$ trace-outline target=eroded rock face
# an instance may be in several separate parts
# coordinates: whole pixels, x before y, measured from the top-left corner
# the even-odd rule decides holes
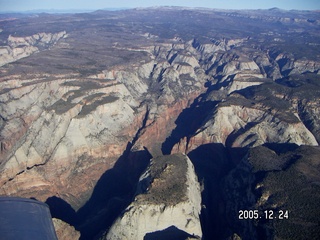
[[[140,178],[135,199],[127,208],[121,216],[115,222],[108,233],[105,239],[143,239],[149,234],[155,234],[171,227],[175,227],[177,232],[181,231],[195,237],[201,237],[202,234],[199,217],[201,206],[200,186],[192,164],[188,157],[182,154],[164,156],[153,159],[145,173]]]
[[[290,142],[302,145],[318,145],[318,144],[315,138],[305,126],[305,125],[296,119],[296,121],[290,122],[289,118],[285,119],[277,118],[271,112],[270,116],[266,111],[258,108],[235,105],[228,106],[227,101],[225,106],[222,103],[214,114],[214,118],[204,125],[205,130],[196,137],[193,138],[192,141],[201,143],[201,139],[210,138],[209,142],[214,142],[226,144],[229,140],[232,147],[237,147],[256,146],[261,145],[267,142]]]
[[[41,33],[35,34],[31,36],[21,37],[16,37],[9,35],[7,42],[8,45],[0,47],[0,67],[8,63],[13,62],[18,60],[29,56],[35,53],[49,48],[56,44],[61,38],[67,37],[67,33],[64,31],[56,33]]]
[[[262,238],[273,239],[300,238],[312,239],[319,236],[320,228],[316,219],[319,212],[319,207],[317,203],[320,197],[319,178],[319,147],[303,146],[297,148],[297,146],[284,144],[280,145],[269,145],[269,147],[259,147],[251,149],[248,154],[236,168],[230,172],[225,181],[225,196],[227,204],[228,220],[234,226],[233,231],[237,232],[243,239]],[[239,220],[239,210],[257,210],[260,216],[258,220],[249,219],[245,220]]]
[[[167,56],[168,52],[178,56],[177,52],[188,47],[171,45],[167,48],[166,44],[153,55],[153,49],[150,53],[150,58],[143,65],[118,66],[110,70],[105,70],[101,73],[84,78],[77,74],[70,74],[53,76],[41,75],[14,76],[13,78],[4,77],[2,81],[6,89],[1,96],[2,106],[1,152],[2,160],[1,180],[3,194],[27,196],[31,194],[43,201],[58,192],[61,197],[71,203],[75,210],[82,206],[91,194],[92,188],[103,172],[113,167],[114,163],[126,149],[128,143],[135,144],[136,151],[147,147],[154,156],[161,155],[161,144],[169,134],[179,113],[192,102],[203,87],[200,83],[204,81],[203,72],[195,72],[195,68],[191,66],[182,71],[179,66],[185,66],[189,64],[180,61],[195,61],[183,57],[172,68],[167,57],[163,59],[162,55]],[[31,186],[26,180],[32,176],[34,180]],[[79,179],[85,180],[82,186],[78,185]],[[154,135],[152,142],[149,135]],[[186,74],[191,78],[186,78]]]
[[[317,83],[314,84],[301,81],[301,85],[293,90],[291,87],[273,83],[266,83],[263,85],[250,87],[231,94],[224,101],[217,104],[206,116],[193,135],[186,136],[177,144],[173,147],[173,151],[183,151],[188,152],[203,144],[214,142],[223,144],[229,147],[250,147],[262,145],[269,142],[278,143],[294,143],[298,145],[307,145],[318,146],[318,121],[314,116],[317,111],[315,106],[319,106],[318,100],[319,88]],[[210,94],[207,99],[197,105],[206,104],[210,99]],[[312,76],[317,78],[317,74]]]
[[[189,152],[217,144],[227,148],[252,148],[268,143],[292,143],[300,145],[316,145],[320,142],[319,121],[319,70],[318,15],[312,12],[244,11],[226,12],[222,11],[157,8],[112,12],[100,11],[88,14],[63,15],[49,15],[2,21],[0,38],[1,44],[0,51],[2,64],[0,70],[0,195],[31,197],[57,204],[56,209],[65,204],[74,215],[70,218],[56,214],[81,231],[83,238],[91,239],[109,227],[111,223],[131,201],[137,179],[150,159],[150,154],[155,157],[176,152]],[[167,226],[161,234],[177,230]],[[132,170],[133,174],[129,176],[122,175]],[[119,181],[118,185],[112,183],[115,178]],[[124,187],[119,192],[116,186]]]
[[[56,79],[47,83],[37,83],[37,79],[33,79],[32,85],[20,88],[1,95],[1,99],[7,104],[2,105],[3,128],[1,134],[3,138],[1,155],[2,159],[2,171],[1,178],[3,194],[29,194],[44,190],[40,197],[43,201],[59,189],[65,188],[78,178],[83,178],[84,170],[91,169],[101,169],[100,173],[113,165],[116,160],[126,148],[126,144],[136,132],[126,130],[130,125],[135,124],[140,125],[136,121],[133,108],[136,103],[132,98],[125,101],[123,95],[116,96],[113,89],[115,86],[105,83],[82,82],[75,79],[69,81],[65,79]],[[65,189],[64,194],[68,195],[75,208],[82,205],[81,196],[77,195],[77,190]],[[89,186],[94,185],[100,176],[87,178]],[[34,182],[32,188],[26,180],[32,175]],[[127,95],[129,91],[122,85],[117,88],[123,88],[122,94]],[[97,159],[97,161],[83,163],[83,159]],[[125,138],[122,131],[128,134]],[[123,144],[116,144],[120,140]],[[102,141],[106,146],[101,146]],[[124,116],[122,111],[127,112]],[[52,188],[47,188],[48,184]],[[101,168],[102,164],[106,166]],[[71,179],[67,180],[72,175]]]
[[[79,239],[80,235],[80,233],[73,228],[75,227],[73,227],[68,224],[64,222],[59,219],[53,218],[53,222],[56,233],[57,234],[58,240],[75,240]]]

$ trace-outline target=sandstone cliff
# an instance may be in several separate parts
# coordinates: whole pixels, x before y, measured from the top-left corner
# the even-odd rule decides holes
[[[79,239],[80,235],[80,233],[73,228],[73,227],[66,223],[58,219],[54,218],[53,217],[53,222],[54,226],[58,239],[59,240],[66,240],[75,239]]]
[[[221,192],[218,186],[224,175],[240,161],[236,149],[241,152],[270,143],[277,144],[318,145],[320,140],[319,99],[319,15],[313,12],[253,11],[221,11],[197,9],[151,8],[115,12],[101,11],[86,14],[54,15],[47,14],[2,21],[1,43],[0,92],[0,195],[31,197],[48,202],[55,216],[78,229],[82,239],[92,239],[109,228],[111,224],[130,203],[135,191],[136,181],[151,158],[176,152],[190,153],[190,159],[195,162],[202,151],[219,158],[218,165],[212,167],[208,155],[203,158],[210,170],[201,181],[205,205],[202,223],[207,235],[211,224],[211,219],[217,217],[227,218],[216,206],[223,203],[214,200],[220,196],[212,196],[209,192]],[[169,226],[162,226],[161,235],[176,229]],[[220,226],[216,219],[213,225]],[[214,227],[216,232],[220,233],[218,227]],[[213,178],[212,172],[218,173]]]
[[[112,226],[105,239],[146,239],[146,236],[154,234],[156,239],[157,232],[172,228],[177,229],[172,231],[172,236],[175,234],[180,235],[186,232],[186,236],[201,238],[202,234],[199,218],[201,204],[200,187],[191,162],[187,156],[180,154],[175,155],[165,156],[152,159],[150,165],[145,172],[140,178],[137,189],[137,194],[134,200]]]
[[[62,32],[54,33],[41,33],[35,34],[31,36],[21,37],[16,37],[9,35],[7,42],[8,46],[0,46],[0,67],[8,63],[13,62],[26,57],[43,50],[48,49],[53,46],[62,38],[68,37],[65,31]]]
[[[200,71],[195,72],[195,68],[186,62],[195,60],[184,56],[172,66],[167,56],[168,52],[177,56],[179,51],[190,46],[160,45],[157,52],[150,51],[150,58],[142,65],[118,66],[110,70],[105,70],[101,73],[84,78],[78,74],[67,74],[54,76],[40,75],[15,76],[11,78],[3,77],[2,81],[5,88],[1,97],[2,120],[1,141],[2,170],[1,181],[3,185],[2,192],[8,194],[30,195],[30,193],[42,192],[39,198],[43,200],[57,193],[69,202],[76,210],[87,200],[91,193],[92,188],[102,173],[113,166],[116,160],[126,149],[128,142],[135,144],[136,151],[145,146],[156,156],[161,152],[161,144],[169,134],[179,113],[190,104],[202,88],[201,83],[204,73]],[[78,186],[74,188],[67,187],[77,183],[80,179],[85,180],[82,191],[78,192]],[[26,179],[30,178],[30,173],[34,180],[31,186]],[[180,66],[189,66],[184,70],[180,70]],[[148,137],[154,134],[152,141]]]
[[[300,85],[292,91],[292,87],[285,86],[273,83],[266,83],[262,85],[249,87],[227,96],[225,100],[219,103],[204,115],[202,122],[198,126],[194,133],[183,137],[174,147],[172,151],[184,151],[188,152],[203,144],[214,142],[223,144],[229,147],[247,147],[258,146],[268,142],[279,143],[294,143],[300,145],[318,145],[319,134],[317,129],[318,121],[313,116],[316,111],[314,106],[318,106],[318,100],[319,87],[318,83],[308,83],[304,80],[300,80]],[[202,99],[198,104],[198,106],[204,105],[213,98],[208,93],[207,97]],[[310,75],[309,77],[317,77],[317,75]]]

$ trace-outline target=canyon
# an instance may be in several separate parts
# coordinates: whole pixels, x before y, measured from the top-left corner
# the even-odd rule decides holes
[[[157,236],[180,234],[181,238],[224,239],[232,238],[257,239],[298,238],[308,233],[310,237],[320,236],[317,214],[320,210],[315,204],[320,200],[319,176],[320,108],[320,65],[319,38],[320,18],[316,11],[283,11],[278,9],[241,11],[164,7],[72,14],[46,14],[24,15],[14,18],[1,17],[0,48],[0,195],[35,198],[49,205],[59,239],[131,239],[153,239]],[[238,220],[239,210],[289,210],[290,219],[273,221],[264,220]],[[168,182],[176,185],[172,192],[164,190],[157,194],[157,187],[168,190]],[[169,178],[179,174],[184,181],[176,181]],[[146,186],[142,185],[143,179],[150,179]],[[139,226],[141,231],[133,232]]]
[[[152,159],[150,165],[140,178],[137,188],[138,190],[134,202],[127,207],[123,216],[117,219],[107,234],[106,239],[125,239],[166,238],[176,238],[191,237],[195,239],[201,239],[202,233],[199,218],[201,207],[200,185],[195,174],[194,168],[190,160],[187,156],[180,154],[164,156]],[[158,231],[165,232],[168,228],[169,237],[156,232]]]

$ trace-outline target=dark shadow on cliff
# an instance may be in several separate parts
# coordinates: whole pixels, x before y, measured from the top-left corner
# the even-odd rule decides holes
[[[222,183],[224,178],[226,177],[230,170],[234,168],[237,162],[239,162],[245,155],[248,149],[227,149],[222,143],[213,143],[200,146],[196,149],[190,152],[188,155],[194,165],[197,176],[203,190],[202,193],[202,208],[200,217],[203,234],[203,239],[226,239],[229,235],[229,229],[230,229],[226,220],[225,204],[226,204],[223,198],[223,192]]]
[[[293,143],[264,143],[263,147],[259,146],[251,150],[239,165],[227,177],[223,186],[225,194],[225,200],[228,204],[228,208],[225,216],[228,220],[230,228],[235,232],[243,239],[275,239],[279,238],[288,239],[314,239],[309,237],[301,238],[304,227],[309,228],[302,221],[304,213],[311,214],[315,211],[304,211],[310,206],[304,203],[308,202],[312,205],[317,192],[311,186],[313,181],[311,179],[317,169],[310,165],[309,166],[313,173],[309,175],[307,170],[308,161],[312,155],[318,159],[318,154],[307,155],[312,148],[309,146],[299,146]],[[257,221],[239,220],[239,210],[248,209],[257,209],[260,211],[271,208],[271,206],[281,206],[281,209],[291,209],[291,212],[299,212],[299,220],[289,218],[276,224],[271,225],[269,220],[262,218]],[[262,203],[260,202],[261,196],[266,193],[271,196]],[[305,232],[310,234],[315,228],[311,228]],[[296,197],[304,194],[309,195],[304,197]],[[257,185],[268,187],[257,188]],[[303,161],[304,168],[300,165]],[[278,231],[285,228],[284,232]],[[270,149],[266,151],[265,147]],[[279,155],[275,156],[274,152]],[[300,237],[295,236],[300,235]]]
[[[203,234],[203,240],[208,240],[215,239],[219,240],[228,239],[236,233],[243,239],[269,239],[271,229],[262,224],[268,224],[261,221],[259,226],[251,225],[246,221],[238,219],[239,209],[252,209],[252,203],[258,201],[261,196],[261,189],[257,190],[254,187],[265,178],[266,171],[262,171],[254,172],[252,164],[257,163],[260,167],[262,159],[260,154],[264,154],[264,158],[268,159],[265,152],[257,152],[255,159],[247,160],[251,152],[250,148],[228,148],[221,144],[217,143],[211,143],[200,146],[188,154],[189,157],[193,163],[202,189],[202,206],[200,218]],[[282,169],[277,171],[278,173],[286,171],[301,156],[295,152],[298,147],[296,144],[288,143],[267,143],[262,145],[275,152],[278,156],[283,156],[285,163]],[[247,190],[251,188],[252,194],[248,199]],[[270,155],[270,167],[273,163],[272,155]],[[260,146],[255,149],[259,150]],[[272,169],[267,171],[273,171]]]
[[[204,101],[212,92],[217,91],[221,88],[229,85],[235,75],[232,75],[227,81],[215,83],[214,84],[208,80],[203,87],[207,88],[205,93],[200,94],[189,107],[184,109],[180,114],[175,122],[176,128],[171,132],[170,136],[166,138],[165,142],[163,142],[161,149],[163,154],[170,154],[173,147],[182,139],[186,137],[187,145],[191,137],[197,133],[203,126],[207,117],[210,114],[220,101],[206,100]]]
[[[189,139],[201,127],[209,112],[217,105],[218,101],[213,101],[199,102],[203,95],[201,95],[197,98],[196,98],[189,108],[184,109],[180,114],[175,122],[176,128],[172,131],[170,136],[164,142],[161,149],[163,154],[170,154],[172,149],[174,145],[178,143],[182,138],[187,137],[187,142]]]
[[[278,155],[281,154],[296,150],[296,149],[300,146],[294,143],[266,143],[262,145],[272,150],[278,154]]]
[[[229,134],[225,142],[225,145],[229,148],[231,148],[234,143],[235,143],[238,138],[239,137],[241,136],[260,123],[258,122],[249,122],[242,128],[241,128],[238,130],[237,131],[235,130]],[[253,134],[249,134],[246,139],[246,140],[250,140],[250,138],[256,136]],[[252,141],[248,146],[248,147],[252,146],[255,142],[256,141]]]
[[[73,226],[76,224],[76,218],[77,220],[76,212],[69,203],[58,197],[54,196],[53,197],[49,197],[46,201],[46,204],[48,204],[50,208],[50,210],[52,217],[60,219],[68,223]]]
[[[76,228],[81,234],[80,240],[95,239],[107,229],[109,228],[114,221],[120,214],[130,203],[134,195],[138,179],[149,163],[152,156],[150,154],[147,150],[131,152],[132,144],[128,143],[127,147],[112,169],[108,170],[101,176],[96,185],[90,198],[83,207],[82,207],[76,212],[72,209],[70,205],[63,200],[56,197],[48,198],[46,203],[50,206],[50,210],[53,217],[56,217],[68,223]]]
[[[143,240],[166,240],[186,240],[186,239],[194,237],[194,236],[189,234],[186,232],[181,230],[174,226],[172,226],[163,230],[150,233],[148,233],[144,236]]]

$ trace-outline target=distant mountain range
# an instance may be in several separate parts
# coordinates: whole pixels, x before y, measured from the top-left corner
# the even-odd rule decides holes
[[[0,9],[0,14],[15,13],[31,14],[34,13],[50,13],[54,14],[71,13],[82,13],[93,12],[98,10],[115,11],[133,9],[163,9],[182,10],[208,10],[229,11],[245,11],[266,10],[274,12],[293,11],[314,11],[312,10],[294,10],[296,9],[289,10],[281,9],[276,7],[267,9],[245,9],[241,10],[233,9],[228,9],[210,8],[198,7],[192,8],[194,7],[173,6],[155,6],[151,7],[141,7],[131,8],[127,7],[119,8],[114,8],[92,9],[38,9],[23,11],[1,11]]]
[[[33,13],[0,15],[0,196],[17,196],[37,199],[49,204],[52,215],[60,225],[59,240],[96,239],[132,239],[137,240],[160,239],[244,239],[319,239],[320,187],[320,35],[320,14],[314,11],[254,10],[240,10],[196,9],[176,7],[154,7],[115,11],[110,9],[78,14],[47,14]]]
[[[106,8],[102,9],[39,9],[23,11],[1,11],[0,9],[0,14],[4,14],[19,13],[27,14],[40,13],[60,14],[69,13],[82,13],[93,12],[97,10],[115,11],[128,9],[130,8]]]

